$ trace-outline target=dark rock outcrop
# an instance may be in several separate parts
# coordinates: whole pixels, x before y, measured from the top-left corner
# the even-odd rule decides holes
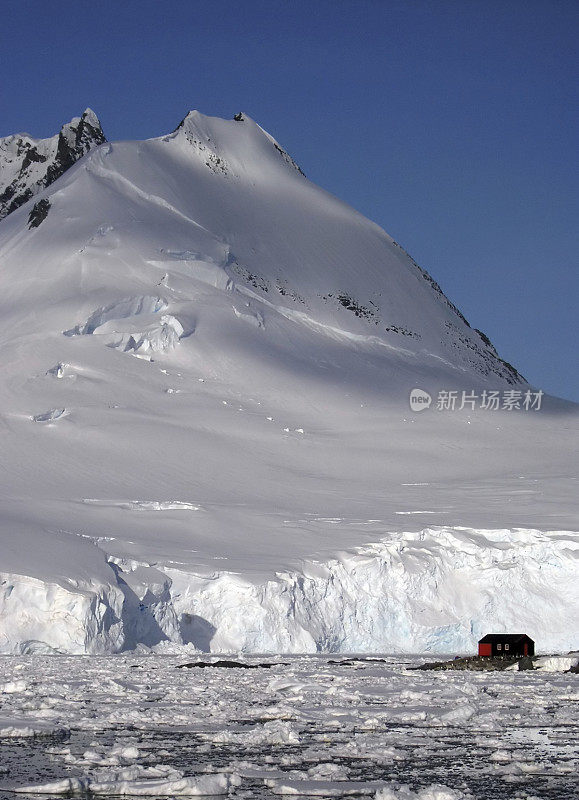
[[[81,116],[64,125],[58,134],[48,139],[34,140],[27,134],[16,134],[0,140],[0,220],[7,216],[56,180],[90,150],[107,141],[97,116],[92,110],[88,109]]]
[[[35,203],[30,213],[28,221],[30,229],[38,227],[47,217],[50,207],[50,203],[48,199],[44,198]]]
[[[525,661],[524,669],[533,669],[531,658],[524,659],[520,657],[506,657],[472,656],[470,657],[456,658],[448,661],[427,663],[416,667],[407,668],[412,670],[441,671],[452,670],[473,671],[502,671],[518,662]],[[527,664],[531,661],[531,667]]]

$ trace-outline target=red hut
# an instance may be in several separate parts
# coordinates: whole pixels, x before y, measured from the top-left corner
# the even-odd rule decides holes
[[[478,656],[512,656],[517,657],[534,655],[534,642],[527,634],[488,634],[478,642]]]

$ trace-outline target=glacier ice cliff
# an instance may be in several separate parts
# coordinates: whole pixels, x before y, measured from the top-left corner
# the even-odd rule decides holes
[[[577,645],[572,635],[579,608],[576,562],[579,555],[579,535],[565,531],[545,533],[530,529],[491,530],[436,527],[413,533],[391,533],[377,542],[345,552],[327,562],[305,561],[301,570],[281,572],[264,581],[253,581],[225,570],[203,575],[118,559],[109,562],[111,583],[82,582],[75,587],[12,574],[0,574],[0,652],[21,653],[38,651],[97,654],[136,648],[258,653],[273,652],[420,652],[443,653],[472,651],[478,639],[488,631],[525,631],[535,639],[539,651],[568,650]]]

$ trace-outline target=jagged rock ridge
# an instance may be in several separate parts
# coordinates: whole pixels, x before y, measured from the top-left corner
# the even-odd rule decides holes
[[[58,134],[47,139],[34,139],[25,133],[16,134],[0,139],[0,220],[15,210],[52,183],[90,150],[106,141],[99,119],[91,109],[87,108],[81,117],[76,117],[62,127]]]

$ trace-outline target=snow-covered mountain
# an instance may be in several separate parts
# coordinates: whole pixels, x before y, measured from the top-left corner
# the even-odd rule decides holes
[[[64,125],[58,134],[47,139],[34,139],[25,132],[0,139],[0,219],[6,216],[52,183],[91,149],[107,141],[95,112],[87,108],[81,117],[73,118],[69,123]]]
[[[577,533],[573,533],[576,489],[572,442],[577,424],[576,407],[538,394],[495,350],[487,336],[472,328],[426,272],[380,228],[312,183],[279,144],[245,114],[228,121],[191,112],[172,134],[141,142],[106,143],[96,116],[88,111],[54,138],[33,146],[48,161],[1,159],[0,186],[17,187],[7,200],[24,199],[0,224],[0,418],[4,470],[0,519],[0,650],[10,652],[52,647],[69,652],[100,652],[144,645],[256,650],[442,650],[468,648],[488,627],[525,629],[547,647],[572,646],[577,636]],[[408,404],[412,388],[434,399],[418,414]],[[7,138],[0,153],[17,153],[19,136]],[[58,159],[62,138],[77,158]],[[46,163],[68,167],[48,180]],[[488,402],[495,392],[505,409]]]

